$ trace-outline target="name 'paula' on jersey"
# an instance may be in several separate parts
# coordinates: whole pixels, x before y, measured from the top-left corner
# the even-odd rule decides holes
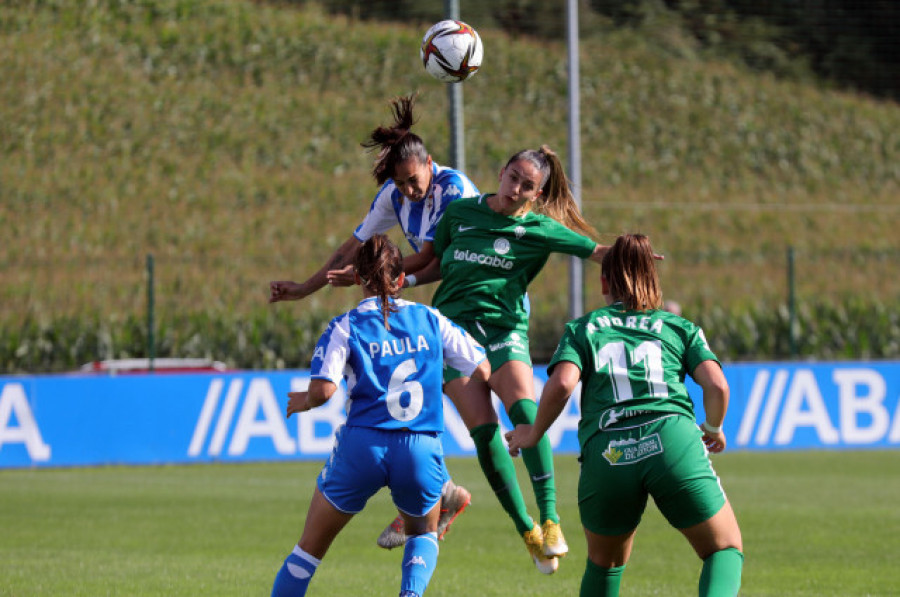
[[[403,338],[387,340],[380,342],[370,342],[368,346],[370,357],[373,359],[380,356],[387,357],[413,353],[430,350],[427,340],[423,335],[418,335],[415,348],[412,344],[411,338],[407,336]]]

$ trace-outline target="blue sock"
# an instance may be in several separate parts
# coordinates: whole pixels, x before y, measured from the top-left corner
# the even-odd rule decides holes
[[[275,579],[270,597],[299,597],[305,595],[311,579],[321,561],[307,553],[296,544],[291,554],[285,560]]]
[[[428,533],[409,537],[406,543],[402,563],[401,593],[410,592],[420,596],[424,593],[437,565],[439,547],[436,533]]]

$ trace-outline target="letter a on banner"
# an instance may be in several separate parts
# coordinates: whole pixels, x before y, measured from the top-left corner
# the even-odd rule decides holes
[[[0,398],[0,449],[6,444],[24,444],[32,461],[46,461],[50,459],[51,453],[51,447],[44,443],[38,425],[28,402],[23,386],[18,383],[7,383],[3,388]],[[14,415],[18,422],[18,426],[9,425]]]

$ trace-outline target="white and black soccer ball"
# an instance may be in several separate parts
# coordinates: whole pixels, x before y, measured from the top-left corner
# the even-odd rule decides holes
[[[475,29],[463,22],[454,20],[443,20],[430,27],[423,38],[420,49],[420,56],[427,72],[437,79],[444,82],[461,82],[475,74],[481,66],[483,51],[481,39]]]

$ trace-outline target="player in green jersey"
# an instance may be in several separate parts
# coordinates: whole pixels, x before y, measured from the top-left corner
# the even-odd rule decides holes
[[[544,387],[534,425],[519,425],[506,435],[512,456],[536,444],[561,413],[577,384],[581,382],[581,418],[578,431],[582,465],[578,493],[580,514],[588,545],[588,558],[580,592],[581,596],[618,596],[621,576],[632,550],[635,532],[650,495],[670,524],[682,532],[703,562],[699,585],[699,596],[736,596],[740,587],[743,561],[741,532],[731,506],[707,455],[725,450],[726,440],[722,427],[729,399],[729,385],[699,326],[662,309],[662,297],[650,242],[644,235],[626,235],[618,238],[602,261],[602,289],[608,305],[569,323],[548,368],[551,374]],[[697,427],[691,399],[683,383],[687,373],[702,387],[706,421]]]
[[[420,283],[442,278],[431,304],[474,336],[486,348],[493,372],[488,383],[479,383],[451,370],[445,372],[445,392],[453,400],[474,441],[481,466],[502,506],[512,519],[539,571],[551,575],[558,567],[558,558],[566,554],[568,547],[559,525],[551,446],[546,438],[523,453],[540,513],[537,525],[528,512],[516,476],[513,461],[507,452],[499,429],[498,416],[491,403],[491,389],[498,395],[513,424],[533,422],[537,409],[528,339],[527,287],[547,262],[551,253],[562,253],[600,261],[606,248],[589,238],[597,233],[580,215],[558,156],[546,146],[538,150],[525,150],[514,154],[500,172],[500,184],[497,193],[456,200],[449,205],[433,239],[437,259],[429,269],[415,273]]]

